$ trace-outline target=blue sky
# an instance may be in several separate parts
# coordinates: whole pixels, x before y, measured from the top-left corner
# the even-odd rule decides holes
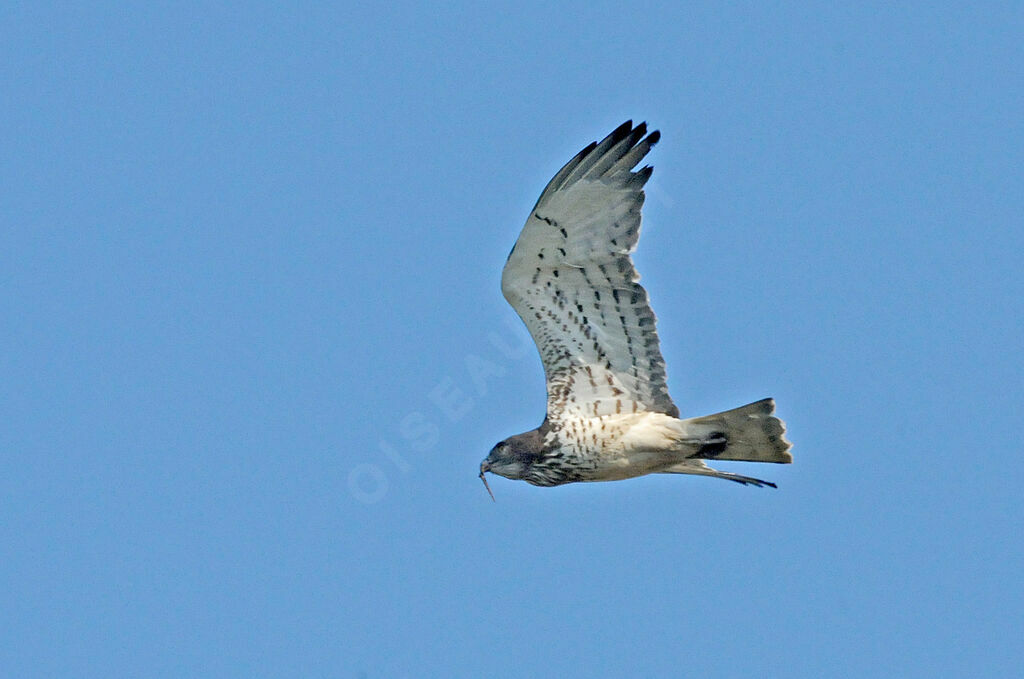
[[[617,3],[282,6],[228,2],[129,5],[8,3],[0,11],[0,537],[0,669],[5,677],[1011,676],[1024,662],[1022,368],[1024,12],[1014,3],[702,3],[629,6]],[[495,478],[492,504],[475,473],[493,443],[539,424],[544,408],[542,370],[527,335],[497,289],[501,266],[542,186],[574,152],[630,117],[660,129],[637,263],[657,314],[672,395],[685,415],[698,416],[773,395],[794,443],[795,465],[727,467],[778,482],[778,491],[676,475],[544,489]]]

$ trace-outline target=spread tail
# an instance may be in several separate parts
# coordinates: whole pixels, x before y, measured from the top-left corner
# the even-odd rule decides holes
[[[773,415],[775,407],[774,400],[770,398],[716,414],[685,420],[688,433],[692,432],[697,440],[690,439],[690,445],[697,443],[700,447],[689,457],[693,459],[725,460],[780,463],[790,463],[794,460],[789,452],[791,445],[785,438],[785,427],[783,422]]]

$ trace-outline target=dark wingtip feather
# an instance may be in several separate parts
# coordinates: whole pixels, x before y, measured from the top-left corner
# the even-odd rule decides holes
[[[621,124],[599,142],[591,142],[582,149],[567,163],[556,174],[544,189],[535,206],[540,205],[554,192],[593,172],[599,177],[610,171],[621,171],[626,173],[643,158],[660,137],[660,133],[656,130],[644,138],[647,131],[647,122],[642,122],[634,127],[631,119]],[[635,187],[642,187],[651,175],[651,168],[647,167],[629,177],[628,184]]]
[[[601,143],[609,142],[607,146],[611,146],[628,136],[633,130],[632,120],[627,120],[610,133]]]
[[[766,486],[777,489],[777,485],[772,482],[750,477],[724,477],[730,480],[745,485],[752,485],[759,488]]]
[[[653,166],[647,165],[635,173],[631,181],[643,186],[650,178],[653,172]]]

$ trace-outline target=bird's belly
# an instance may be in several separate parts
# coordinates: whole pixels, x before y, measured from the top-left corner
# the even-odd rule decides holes
[[[680,420],[658,413],[639,413],[630,415],[603,417],[583,422],[574,440],[567,441],[566,452],[571,450],[570,457],[576,457],[580,463],[580,481],[606,481],[626,479],[660,471],[679,462],[683,454],[678,445]]]
[[[587,475],[581,480],[588,481],[611,481],[632,478],[660,471],[671,466],[679,461],[679,454],[666,451],[632,451],[627,454],[612,456],[603,456],[597,460]]]

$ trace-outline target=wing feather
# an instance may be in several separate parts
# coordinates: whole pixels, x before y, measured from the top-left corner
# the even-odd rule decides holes
[[[669,396],[654,314],[630,257],[639,237],[645,184],[652,172],[651,166],[632,171],[660,138],[657,130],[646,136],[646,125],[627,121],[599,143],[589,144],[552,178],[530,215],[508,259],[502,275],[502,293],[524,321],[538,347],[547,376],[548,418],[553,422],[568,416],[588,416],[649,411],[678,416],[678,410]]]

